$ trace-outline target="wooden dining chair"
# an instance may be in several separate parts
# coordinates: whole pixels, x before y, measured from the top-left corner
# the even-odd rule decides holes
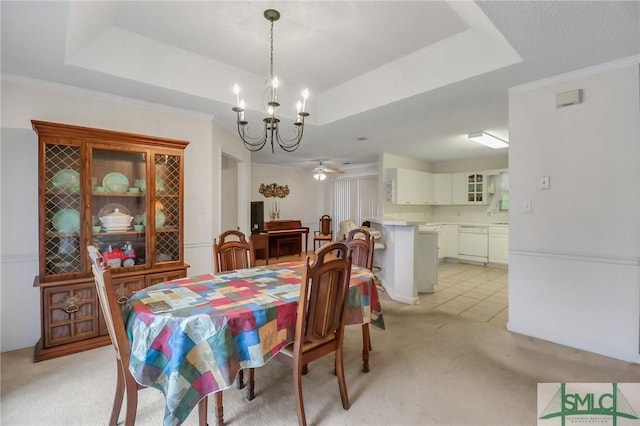
[[[348,232],[345,242],[347,246],[351,248],[352,252],[352,264],[369,269],[371,272],[373,269],[374,247],[374,239],[367,230],[360,228],[356,228]],[[371,344],[369,322],[362,325],[363,350],[362,351],[363,365],[362,372],[369,372],[369,352],[372,348]]]
[[[137,408],[137,392],[145,387],[136,382],[129,370],[129,363],[131,350],[115,287],[113,286],[110,268],[106,265],[100,252],[94,245],[88,245],[87,249],[92,265],[92,269],[97,292],[107,328],[116,353],[117,367],[117,375],[116,390],[109,425],[113,426],[117,424],[123,401],[126,391],[126,409],[125,426],[134,426]],[[204,397],[198,404],[199,426],[207,426],[207,419],[208,397]],[[221,396],[221,391],[215,394]]]
[[[219,242],[214,238],[214,265],[216,273],[226,272],[255,266],[255,252],[252,240],[247,241],[245,234],[240,231],[234,230],[229,230],[219,235]],[[238,374],[238,389],[244,388],[244,373],[241,369]]]
[[[323,242],[329,242],[333,241],[332,220],[329,215],[323,215],[319,220],[319,227],[318,231],[314,231],[314,251],[316,248],[316,241],[320,247]]]
[[[294,342],[284,348],[274,357],[293,368],[293,380],[297,406],[298,421],[301,426],[306,426],[306,421],[302,389],[302,376],[307,364],[324,356],[335,353],[335,371],[338,381],[343,409],[350,409],[343,364],[343,351],[344,331],[351,270],[351,252],[348,246],[341,242],[333,242],[323,246],[315,252],[315,259],[311,265],[308,256],[302,278],[297,313]],[[253,395],[254,383],[254,373],[252,368],[249,377],[249,394]]]
[[[232,271],[238,269],[248,268],[255,266],[255,253],[252,240],[247,241],[245,234],[240,231],[234,230],[230,230],[220,234],[219,239],[214,239],[214,265],[216,273]]]

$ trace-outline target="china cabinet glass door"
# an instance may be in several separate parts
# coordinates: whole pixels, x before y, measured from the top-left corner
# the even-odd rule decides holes
[[[43,198],[43,215],[41,224],[44,228],[44,242],[43,247],[45,260],[41,265],[41,275],[63,275],[77,273],[82,271],[82,266],[80,250],[81,232],[81,208],[82,202],[81,195],[81,149],[79,145],[57,143],[53,140],[44,144],[43,159],[44,191],[40,194]]]
[[[154,181],[151,186],[155,193],[155,200],[154,204],[155,212],[154,222],[155,232],[154,250],[155,254],[155,263],[173,262],[181,259],[182,239],[180,231],[181,220],[180,216],[181,208],[181,157],[173,155],[155,154],[153,171]]]
[[[148,198],[146,189],[147,163],[148,153],[144,151],[127,151],[93,148],[91,152],[91,223],[92,243],[101,251],[106,262],[113,268],[134,268],[138,266],[146,266],[149,262],[148,256],[149,250],[147,227],[148,221],[146,217]]]

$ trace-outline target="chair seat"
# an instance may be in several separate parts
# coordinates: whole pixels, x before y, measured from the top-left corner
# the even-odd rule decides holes
[[[316,240],[330,240],[332,239],[332,235],[330,234],[326,235],[315,235],[314,238]]]
[[[330,342],[336,339],[335,335],[327,338],[323,340],[316,342],[308,342],[303,345],[303,353],[308,351],[329,342]],[[281,349],[281,353],[292,358],[293,358],[293,350],[294,342],[292,342]]]

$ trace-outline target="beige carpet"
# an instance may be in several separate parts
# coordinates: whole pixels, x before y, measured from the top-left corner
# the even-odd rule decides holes
[[[427,304],[411,306],[393,302],[383,293],[381,297],[387,331],[372,330],[371,373],[361,373],[361,327],[348,327],[345,359],[351,410],[345,411],[341,407],[337,381],[332,372],[332,359],[325,359],[310,365],[310,372],[303,380],[307,420],[310,425],[319,425],[535,425],[537,416],[536,387],[537,382],[640,382],[640,365],[623,362],[511,333],[493,325],[430,309]],[[107,347],[38,363],[32,363],[33,349],[28,349],[1,354],[1,425],[105,425],[109,418],[115,380],[115,361],[112,347]],[[226,425],[297,425],[290,370],[275,361],[256,371],[257,398],[246,402],[244,390],[230,389],[224,392]],[[140,392],[137,425],[161,425],[164,397],[155,389]],[[192,413],[185,424],[197,425],[197,413]],[[212,399],[209,410],[212,426],[214,403]]]

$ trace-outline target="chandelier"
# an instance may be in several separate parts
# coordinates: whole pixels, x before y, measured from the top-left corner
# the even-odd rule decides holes
[[[278,78],[273,75],[273,46],[274,22],[280,18],[280,14],[277,10],[269,9],[264,11],[264,16],[270,23],[270,76],[269,83],[264,96],[266,102],[267,116],[263,117],[264,127],[262,133],[255,136],[249,136],[246,131],[249,127],[244,115],[245,107],[244,100],[240,100],[240,89],[236,83],[233,90],[236,95],[236,105],[231,109],[237,113],[237,123],[238,133],[247,149],[251,151],[260,151],[269,141],[273,154],[275,141],[284,151],[292,152],[297,149],[302,139],[304,128],[304,119],[310,115],[306,110],[306,103],[309,93],[306,88],[302,93],[303,100],[297,102],[297,117],[294,123],[296,131],[295,137],[288,139],[282,138],[280,134],[280,120],[276,115],[280,106],[277,91],[279,83]]]

